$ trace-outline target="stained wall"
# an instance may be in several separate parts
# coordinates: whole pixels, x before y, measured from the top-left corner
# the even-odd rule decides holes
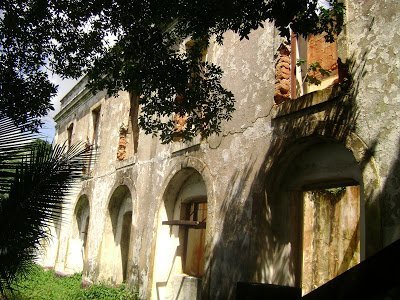
[[[57,253],[53,266],[59,272],[69,272],[67,260],[68,246],[73,230],[73,209],[81,194],[87,195],[90,205],[90,219],[86,261],[83,267],[84,280],[90,282],[103,281],[118,285],[123,279],[121,270],[103,261],[110,201],[117,187],[126,186],[130,193],[132,215],[126,281],[130,284],[139,286],[141,296],[146,299],[164,299],[154,291],[159,261],[163,261],[163,268],[176,268],[159,250],[160,222],[164,221],[161,211],[165,205],[165,193],[178,195],[184,178],[176,179],[190,169],[199,173],[206,187],[208,208],[207,215],[205,265],[199,291],[197,281],[182,273],[185,288],[181,292],[171,284],[168,298],[201,297],[205,299],[234,299],[238,280],[300,286],[299,262],[302,255],[301,233],[303,212],[289,195],[294,190],[300,191],[306,186],[320,183],[342,185],[352,180],[360,186],[360,244],[361,260],[374,253],[400,236],[398,205],[398,116],[400,101],[399,84],[400,64],[396,46],[400,41],[400,35],[393,29],[400,24],[396,0],[388,1],[347,1],[346,29],[339,37],[338,53],[342,60],[353,59],[354,65],[349,71],[354,80],[350,86],[334,86],[276,105],[274,101],[276,53],[282,41],[271,24],[252,33],[249,40],[240,41],[233,33],[226,33],[223,47],[213,42],[208,49],[207,59],[220,65],[224,71],[223,84],[235,94],[236,110],[231,121],[222,124],[222,132],[205,140],[196,139],[190,143],[175,142],[169,145],[161,145],[158,139],[139,132],[137,152],[128,151],[124,160],[117,159],[120,140],[120,128],[128,125],[130,104],[127,92],[121,92],[118,98],[108,97],[102,92],[92,97],[83,87],[85,79],[64,98],[61,111],[57,116],[57,143],[67,141],[67,127],[74,123],[72,141],[93,141],[93,128],[92,111],[100,108],[98,151],[97,161],[64,209],[65,222],[62,226],[58,243],[49,246]],[[319,160],[315,154],[307,155],[312,149],[321,149]],[[348,172],[341,171],[341,166],[351,166]],[[127,148],[134,143],[127,135]]]

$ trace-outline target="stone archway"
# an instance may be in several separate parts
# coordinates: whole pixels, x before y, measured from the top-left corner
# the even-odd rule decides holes
[[[101,249],[100,268],[99,276],[101,280],[116,284],[127,281],[129,276],[129,257],[131,236],[132,220],[132,196],[130,190],[125,184],[116,188],[112,194],[108,206]]]
[[[367,257],[370,252],[368,249],[375,248],[379,242],[379,237],[373,237],[374,233],[379,231],[379,221],[370,217],[379,214],[379,207],[368,205],[371,201],[369,192],[371,183],[376,185],[376,180],[370,181],[373,177],[377,178],[377,174],[370,174],[373,163],[369,162],[367,166],[363,165],[361,156],[362,149],[354,149],[349,138],[345,145],[335,140],[317,136],[300,139],[286,147],[282,155],[275,161],[270,173],[269,190],[268,196],[271,207],[272,215],[281,216],[286,222],[277,217],[273,218],[272,228],[279,228],[283,237],[282,242],[290,245],[291,252],[290,257],[295,284],[303,288],[303,292],[307,292],[338,275]]]
[[[196,299],[201,295],[202,279],[205,269],[207,218],[207,189],[202,175],[193,168],[184,168],[176,173],[170,180],[164,193],[157,221],[157,233],[153,268],[152,299],[166,299],[170,297],[174,299],[182,299],[189,295],[191,299]]]

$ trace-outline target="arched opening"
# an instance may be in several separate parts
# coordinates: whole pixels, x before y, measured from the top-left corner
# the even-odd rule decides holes
[[[128,275],[130,241],[132,222],[132,199],[131,194],[127,186],[119,186],[113,193],[109,202],[102,243],[101,254],[100,276],[102,280],[106,280],[112,283],[119,283],[127,281]]]
[[[68,245],[67,268],[74,272],[83,272],[84,264],[87,258],[87,248],[88,234],[90,214],[90,207],[88,197],[85,195],[81,195],[78,200],[74,210],[73,219],[72,230]]]
[[[200,296],[201,288],[201,279],[204,274],[206,234],[207,214],[207,190],[202,176],[195,170],[191,168],[186,168],[177,173],[170,182],[164,194],[158,217],[157,235],[155,256],[153,270],[153,278],[152,299],[165,299],[169,297],[176,299],[189,295],[191,299],[195,299]]]
[[[75,210],[75,216],[76,226],[78,230],[75,234],[77,235],[76,237],[81,241],[82,247],[82,258],[83,262],[87,256],[87,246],[88,232],[90,216],[90,212],[89,203],[87,197],[83,197],[82,199],[81,197]]]
[[[351,151],[335,141],[319,138],[311,138],[288,150],[278,163],[275,171],[276,178],[272,192],[274,199],[273,210],[275,214],[282,216],[281,221],[277,217],[272,225],[276,228],[285,228],[287,241],[291,244],[291,257],[296,285],[302,288],[303,294],[307,293],[344,272],[358,263],[365,257],[365,207],[363,199],[363,181],[361,171]]]

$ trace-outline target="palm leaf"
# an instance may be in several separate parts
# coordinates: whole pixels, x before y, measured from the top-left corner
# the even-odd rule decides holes
[[[91,154],[89,149],[82,144],[74,145],[68,149],[65,144],[52,147],[44,142],[38,142],[32,143],[32,134],[22,132],[6,119],[0,119],[0,291],[3,295],[5,290],[11,288],[11,284],[15,281],[17,275],[27,273],[30,265],[38,252],[42,240],[50,238],[47,228],[53,222],[59,221],[61,217],[61,209],[65,198],[69,193],[73,185],[79,183],[83,167],[88,163]]]

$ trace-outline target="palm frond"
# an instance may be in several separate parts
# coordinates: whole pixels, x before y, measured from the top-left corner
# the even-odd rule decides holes
[[[71,146],[68,150],[65,144],[52,147],[44,142],[32,143],[32,134],[22,132],[6,119],[0,119],[0,293],[10,288],[17,275],[26,272],[38,251],[42,240],[50,237],[47,228],[53,222],[59,221],[61,217],[61,209],[65,198],[69,193],[73,185],[79,183],[83,168],[87,165],[91,155],[90,150],[83,143]]]

